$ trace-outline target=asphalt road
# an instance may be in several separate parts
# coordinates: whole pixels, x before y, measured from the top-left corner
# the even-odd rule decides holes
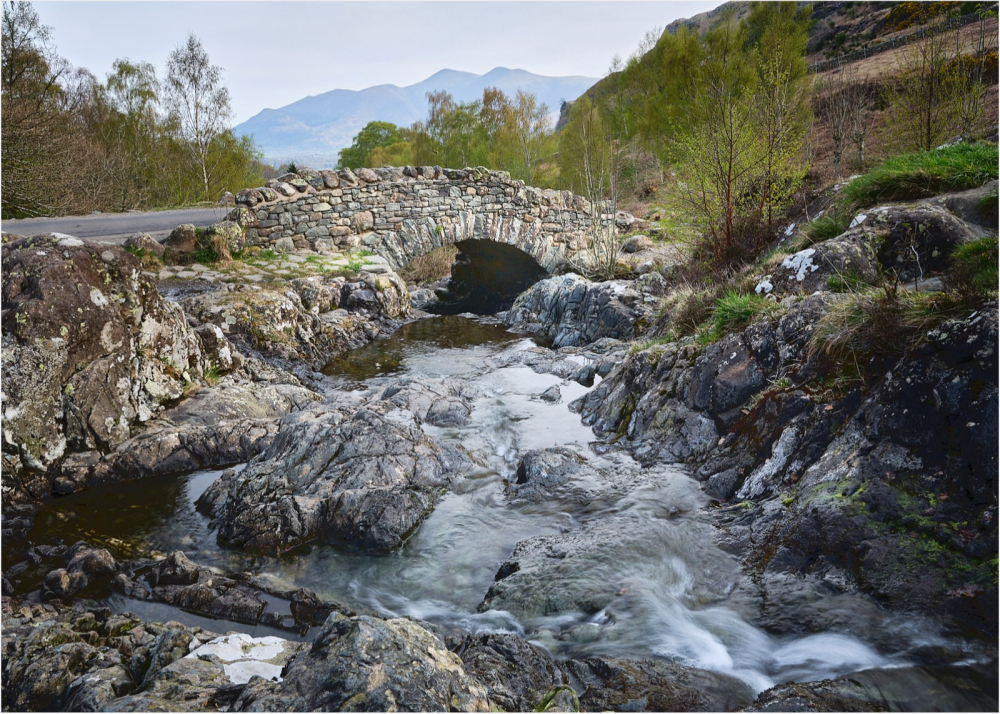
[[[3,232],[27,235],[56,232],[108,243],[121,243],[129,236],[138,232],[145,232],[158,239],[164,238],[178,225],[187,223],[200,227],[206,227],[224,219],[229,209],[219,208],[184,209],[152,212],[141,212],[117,214],[106,213],[83,216],[70,216],[54,218],[38,218],[11,220],[3,220],[0,226]]]

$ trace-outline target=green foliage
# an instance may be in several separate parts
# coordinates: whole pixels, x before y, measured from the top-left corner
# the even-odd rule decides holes
[[[831,276],[827,279],[827,287],[834,292],[855,292],[865,290],[870,285],[853,270],[848,270],[847,272]]]
[[[712,314],[712,326],[715,334],[720,335],[744,327],[760,315],[776,315],[782,311],[782,307],[775,302],[757,294],[741,294],[734,291],[730,291],[716,301]]]
[[[351,146],[341,150],[339,157],[339,167],[353,169],[375,165],[372,161],[372,153],[377,148],[388,147],[400,142],[403,138],[397,126],[389,122],[377,121],[371,121],[355,136]]]
[[[796,250],[800,250],[815,243],[837,237],[847,230],[852,219],[850,214],[835,209],[831,209],[821,217],[810,222],[801,228],[801,232],[805,240],[796,243]]]
[[[984,143],[960,143],[950,147],[929,151],[921,151],[895,156],[852,182],[843,189],[839,202],[850,212],[885,202],[928,197],[947,192],[964,190],[976,187],[998,177],[998,149],[996,144]]]
[[[1000,257],[997,233],[957,246],[950,259],[951,264],[946,280],[948,287],[953,290],[962,298],[970,302],[977,302],[996,295],[998,290],[998,261]]]

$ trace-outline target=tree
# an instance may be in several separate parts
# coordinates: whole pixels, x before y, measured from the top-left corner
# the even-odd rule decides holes
[[[185,44],[172,51],[168,58],[167,101],[170,110],[177,118],[182,136],[195,160],[203,183],[204,199],[211,199],[210,183],[215,166],[209,162],[210,148],[214,140],[227,128],[231,114],[229,90],[222,84],[222,68],[211,64],[201,42],[191,33]]]
[[[390,146],[401,141],[402,136],[397,126],[389,122],[373,121],[367,124],[354,138],[351,146],[341,150],[339,157],[339,166],[343,168],[359,168],[374,165],[372,161],[372,153],[377,148]]]
[[[503,123],[497,137],[502,144],[510,147],[512,155],[510,161],[503,167],[510,171],[513,177],[523,180],[530,185],[534,183],[538,166],[544,155],[544,149],[549,132],[548,107],[543,103],[539,103],[534,95],[519,89],[514,103],[508,102],[503,115]]]
[[[116,189],[117,209],[122,210],[147,206],[157,174],[165,168],[156,161],[156,145],[161,127],[158,111],[160,89],[153,65],[147,62],[134,63],[124,59],[117,59],[113,66],[113,72],[109,74],[104,89],[104,98],[111,111],[101,126],[101,135],[109,163],[117,168],[111,176]]]

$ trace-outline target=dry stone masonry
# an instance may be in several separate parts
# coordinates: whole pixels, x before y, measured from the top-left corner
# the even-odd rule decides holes
[[[395,270],[435,248],[468,240],[487,240],[509,244],[529,254],[549,273],[569,262],[586,261],[586,229],[592,223],[590,202],[567,191],[541,190],[511,179],[508,173],[478,168],[458,170],[435,167],[385,167],[376,169],[321,171],[302,170],[270,180],[267,187],[242,190],[236,197],[237,206],[227,218],[245,227],[247,244],[282,250],[306,249],[346,251],[363,247],[382,255]],[[622,214],[617,219],[620,224],[631,218]],[[613,218],[607,214],[602,218],[607,225]]]

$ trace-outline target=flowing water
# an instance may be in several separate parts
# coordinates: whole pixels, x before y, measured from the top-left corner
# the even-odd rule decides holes
[[[866,597],[838,594],[809,602],[807,608],[841,610],[843,627],[797,634],[768,633],[750,623],[754,604],[742,585],[738,563],[714,544],[715,532],[703,508],[709,503],[696,482],[677,466],[644,469],[641,484],[611,490],[589,471],[567,486],[565,495],[533,502],[512,502],[504,487],[513,479],[521,455],[528,450],[567,445],[610,474],[634,473],[638,467],[622,454],[599,455],[587,445],[595,436],[567,406],[588,388],[521,366],[497,367],[496,357],[534,347],[536,343],[495,326],[462,317],[441,317],[410,323],[393,336],[341,357],[323,370],[341,390],[376,389],[398,377],[458,377],[479,390],[469,424],[460,428],[424,427],[433,437],[469,448],[485,465],[461,479],[398,552],[379,557],[346,554],[315,544],[286,557],[253,557],[219,547],[208,519],[193,508],[195,500],[221,472],[207,471],[92,490],[57,500],[38,513],[34,542],[87,540],[105,545],[118,557],[181,549],[197,563],[254,572],[281,588],[308,587],[325,596],[390,615],[412,616],[453,630],[519,633],[558,656],[659,657],[736,676],[758,691],[780,682],[816,680],[872,668],[892,668],[918,663],[928,650],[945,651],[951,660],[965,656],[963,645],[943,639],[929,622],[884,617]],[[533,536],[561,536],[604,528],[608,533],[577,555],[575,572],[560,572],[557,586],[584,593],[614,591],[614,598],[598,610],[530,611],[520,617],[503,610],[476,611],[517,542]],[[558,384],[563,398],[557,403],[542,401],[537,395]],[[112,600],[115,608],[136,610],[135,602]]]

